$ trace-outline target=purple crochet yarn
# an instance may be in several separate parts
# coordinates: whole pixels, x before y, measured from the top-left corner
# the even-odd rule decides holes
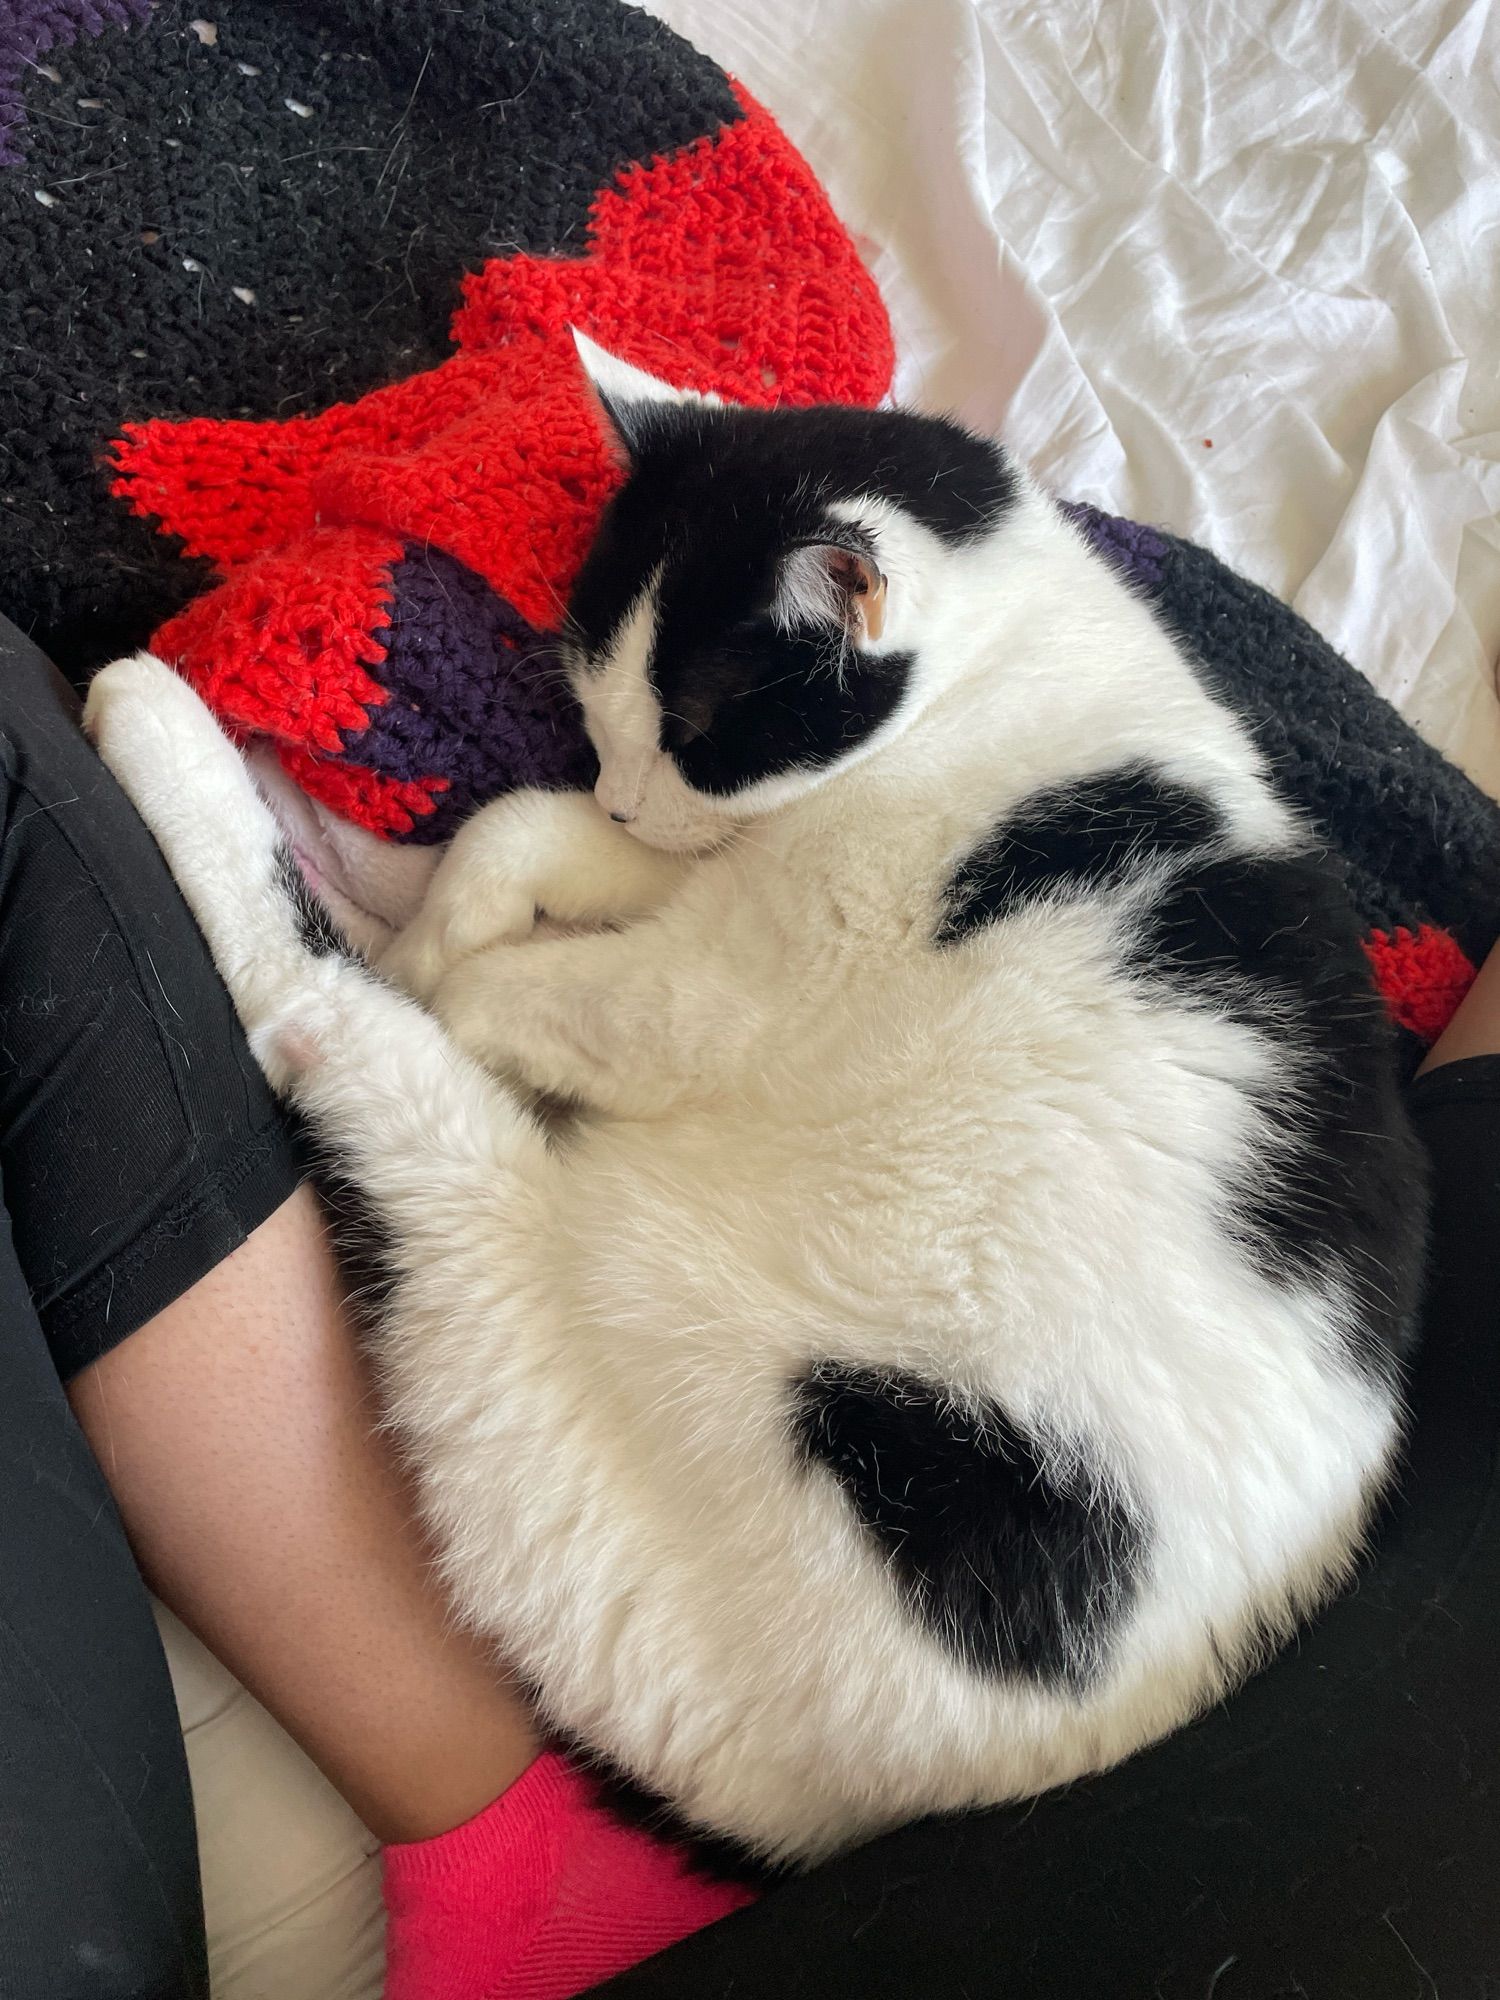
[[[558,789],[590,786],[596,770],[576,706],[560,674],[555,638],[537,632],[477,574],[445,553],[412,544],[392,570],[389,625],[373,635],[386,649],[386,659],[372,670],[391,698],[373,711],[365,729],[345,735],[346,759],[402,781],[443,777],[449,787],[404,839],[418,845],[445,842],[477,807],[499,793],[522,786]]]
[[[1159,587],[1163,579],[1163,561],[1168,549],[1161,537],[1150,528],[1123,518],[1109,515],[1085,503],[1062,503],[1062,511],[1087,537],[1097,552],[1113,561],[1126,575],[1147,588]]]
[[[84,36],[98,35],[108,27],[123,28],[145,19],[150,10],[150,0],[12,0],[0,12],[0,167],[16,165],[22,160],[21,132],[25,122],[21,85],[25,71],[38,65],[41,58],[52,51],[65,48]]]

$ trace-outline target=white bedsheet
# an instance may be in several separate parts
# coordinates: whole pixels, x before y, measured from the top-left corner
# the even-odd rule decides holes
[[[830,0],[652,0],[652,9],[740,78],[781,120],[862,242],[891,310],[898,350],[897,395],[1002,432],[1058,491],[1189,534],[1293,603],[1438,745],[1500,797],[1500,714],[1493,683],[1500,638],[1500,8],[1482,0]]]

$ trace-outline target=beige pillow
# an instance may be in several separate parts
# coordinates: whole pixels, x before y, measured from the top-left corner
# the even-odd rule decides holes
[[[379,2000],[383,1968],[383,1928],[376,1840],[273,1719],[169,1611],[157,1608],[185,1737],[197,1817],[214,2000]]]

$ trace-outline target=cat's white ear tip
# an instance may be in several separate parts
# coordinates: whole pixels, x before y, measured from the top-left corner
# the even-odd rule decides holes
[[[696,392],[677,388],[608,350],[576,326],[568,328],[581,365],[596,394],[615,416],[630,405],[666,404],[690,405],[709,400]]]
[[[614,404],[650,401],[676,400],[675,391],[604,347],[577,327],[570,326],[569,331],[581,365],[589,381],[599,396]]]
[[[568,331],[581,364],[591,379],[596,379],[601,367],[607,370],[608,366],[614,358],[601,346],[576,326],[569,325]]]

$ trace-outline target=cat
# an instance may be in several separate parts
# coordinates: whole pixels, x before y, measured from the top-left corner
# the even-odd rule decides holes
[[[1335,864],[1192,660],[1005,449],[943,420],[882,409],[746,410],[666,385],[578,340],[625,474],[570,600],[569,669],[601,769],[595,794],[512,794],[468,822],[377,976],[299,909],[299,884],[239,757],[186,684],[147,654],[109,667],[92,686],[87,725],[161,843],[209,939],[261,1062],[384,1221],[394,1266],[375,1341],[385,1398],[411,1454],[454,1604],[538,1690],[543,1714],[711,1832],[796,1864],[918,1815],[1015,1799],[1111,1765],[1215,1700],[1350,1573],[1396,1450],[1423,1256],[1424,1178],[1394,1078],[1391,1039]]]

